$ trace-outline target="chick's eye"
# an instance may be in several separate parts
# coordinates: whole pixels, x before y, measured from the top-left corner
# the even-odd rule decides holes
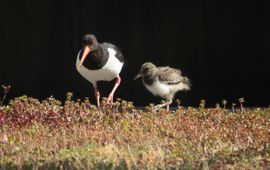
[[[95,40],[92,40],[90,43],[92,46],[95,42]]]
[[[146,71],[147,71],[150,69],[148,68],[143,69]]]

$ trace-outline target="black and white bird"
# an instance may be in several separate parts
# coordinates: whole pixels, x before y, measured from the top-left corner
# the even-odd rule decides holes
[[[190,90],[190,82],[188,78],[183,76],[182,77],[181,70],[168,67],[156,67],[153,63],[149,62],[145,62],[141,67],[140,71],[134,79],[135,80],[142,77],[142,81],[147,90],[151,92],[153,95],[158,96],[166,100],[166,102],[155,106],[155,110],[162,107],[167,106],[167,111],[169,111],[169,105],[171,104],[174,97],[177,92],[183,90]]]
[[[98,89],[97,82],[100,81],[110,81],[116,78],[115,84],[113,88],[108,97],[107,103],[110,104],[113,102],[113,97],[116,90],[120,84],[121,80],[120,75],[119,75],[122,69],[124,62],[124,58],[122,54],[116,46],[112,44],[108,43],[99,43],[95,35],[91,34],[86,34],[83,38],[83,49],[80,50],[77,56],[76,65],[77,71],[87,80],[92,83],[93,86],[98,108],[100,108],[100,93]]]

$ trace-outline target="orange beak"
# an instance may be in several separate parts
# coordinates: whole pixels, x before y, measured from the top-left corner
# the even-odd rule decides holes
[[[82,65],[86,57],[90,52],[91,50],[89,46],[85,46],[84,49],[82,57],[80,61],[79,67]]]

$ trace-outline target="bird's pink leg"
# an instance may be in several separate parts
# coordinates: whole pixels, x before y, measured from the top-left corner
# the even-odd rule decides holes
[[[95,85],[94,90],[97,103],[97,106],[99,110],[100,108],[100,92],[99,92],[97,87]]]
[[[119,75],[116,77],[116,79],[114,87],[110,93],[108,97],[108,101],[107,102],[108,104],[112,104],[113,102],[113,97],[116,90],[120,84],[121,83],[121,79]]]

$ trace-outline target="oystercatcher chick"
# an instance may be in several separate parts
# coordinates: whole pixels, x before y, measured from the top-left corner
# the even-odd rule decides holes
[[[157,105],[154,107],[154,111],[162,107],[167,106],[167,111],[169,111],[169,107],[175,95],[178,91],[185,90],[190,90],[190,82],[188,78],[183,76],[182,77],[181,70],[168,67],[156,67],[153,63],[149,62],[145,62],[141,67],[140,72],[135,76],[134,80],[141,78],[143,83],[147,90],[151,92],[153,95],[158,96],[166,100],[166,102],[162,104]]]
[[[76,66],[77,70],[81,75],[83,77],[90,82],[93,86],[97,104],[97,106],[100,110],[100,93],[98,89],[97,82],[100,81],[110,81],[116,79],[115,84],[112,90],[109,94],[107,102],[109,104],[113,104],[113,97],[116,90],[121,82],[120,73],[122,69],[124,62],[124,58],[122,54],[116,46],[112,44],[108,43],[99,43],[95,35],[91,34],[86,34],[83,38],[83,48],[78,53],[76,62]]]

